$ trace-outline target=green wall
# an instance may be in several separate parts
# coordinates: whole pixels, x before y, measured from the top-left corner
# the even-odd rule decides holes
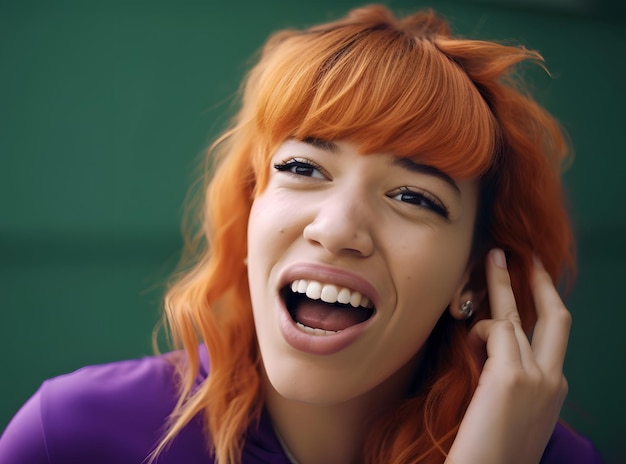
[[[306,25],[335,17],[361,2],[324,0],[291,2],[130,1],[83,2],[62,1],[0,2],[0,344],[1,378],[0,429],[45,378],[72,370],[83,365],[151,354],[151,332],[159,316],[163,282],[179,256],[181,207],[202,150],[224,124],[231,98],[250,59],[269,33],[277,28]],[[577,156],[566,177],[579,242],[580,271],[578,284],[568,303],[575,319],[566,367],[571,390],[563,415],[574,426],[592,438],[610,463],[625,462],[626,448],[619,429],[623,429],[626,353],[623,342],[626,313],[621,285],[626,275],[626,207],[624,120],[625,94],[622,85],[626,39],[622,12],[603,5],[610,14],[590,7],[574,9],[559,1],[554,8],[524,7],[522,2],[430,2],[451,18],[456,30],[468,36],[519,41],[543,53],[553,76],[532,72],[537,97],[557,115],[572,136]],[[410,11],[425,3],[400,1],[387,3],[399,11]]]

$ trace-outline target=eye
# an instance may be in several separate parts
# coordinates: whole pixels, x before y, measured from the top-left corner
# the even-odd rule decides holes
[[[449,212],[447,207],[433,195],[424,191],[418,191],[412,190],[407,187],[403,187],[388,194],[389,198],[422,208],[426,208],[447,219],[449,218]]]
[[[294,175],[299,176],[323,179],[327,179],[327,176],[323,172],[323,168],[310,160],[293,158],[284,162],[274,164],[275,169],[280,172],[286,172]]]

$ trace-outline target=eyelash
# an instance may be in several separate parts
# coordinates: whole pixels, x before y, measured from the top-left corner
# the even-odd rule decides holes
[[[425,191],[416,191],[412,190],[407,187],[403,187],[387,195],[391,198],[401,195],[414,196],[413,201],[399,200],[407,203],[412,204],[418,207],[423,207],[431,210],[446,219],[449,219],[450,214],[448,208],[444,205],[435,197],[431,194]]]
[[[282,162],[274,164],[275,169],[280,172],[285,172],[293,175],[305,177],[313,177],[313,171],[315,170],[319,172],[323,177],[327,177],[322,167],[319,165],[309,160],[293,158],[289,160]],[[298,169],[302,170],[306,170],[308,174],[303,173],[302,171],[298,172]]]
[[[448,220],[450,215],[448,208],[444,205],[433,195],[425,191],[414,191],[407,187],[403,187],[387,195],[390,199],[400,195],[414,196],[413,201],[400,200],[400,201],[430,210]],[[320,175],[326,178],[328,177],[321,166],[309,160],[293,158],[273,165],[278,172],[284,172],[291,175],[305,177],[313,177],[313,171],[318,171]],[[297,171],[298,169],[307,171],[306,173]]]

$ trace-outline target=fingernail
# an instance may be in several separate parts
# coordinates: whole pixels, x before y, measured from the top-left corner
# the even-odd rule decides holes
[[[501,249],[495,249],[491,250],[492,258],[497,267],[504,269],[508,268],[507,267],[506,260],[504,253]]]

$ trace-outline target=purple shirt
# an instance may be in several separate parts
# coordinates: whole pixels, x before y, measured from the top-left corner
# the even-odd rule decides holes
[[[46,381],[14,417],[0,438],[0,464],[66,463],[117,464],[140,464],[145,460],[162,436],[168,415],[174,407],[177,397],[172,364],[162,355],[89,367]],[[600,458],[589,441],[562,425],[558,424],[544,454],[541,464],[569,463],[574,464],[601,463]],[[187,425],[166,450],[162,452],[155,464],[177,464],[212,463],[213,459],[208,451],[201,421],[197,418]],[[249,427],[243,451],[243,464],[261,463],[290,464],[275,434],[270,418],[264,410],[259,424]],[[196,382],[201,383],[208,373],[208,361],[205,350],[201,349],[202,368]]]

